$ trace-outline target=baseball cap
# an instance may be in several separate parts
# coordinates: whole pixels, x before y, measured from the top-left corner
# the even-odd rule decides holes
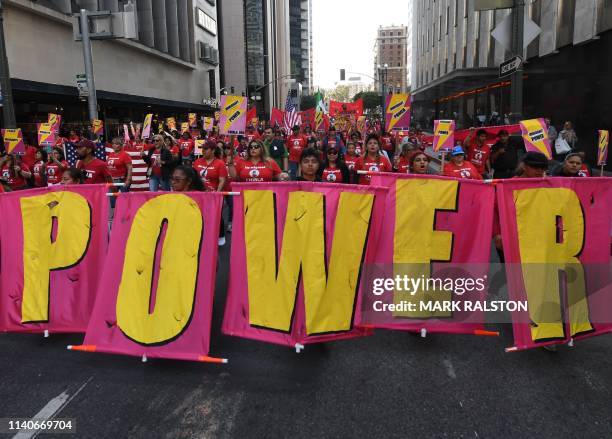
[[[548,166],[548,159],[543,153],[531,151],[524,155],[522,160],[524,164],[528,166],[533,168],[546,169]]]
[[[454,156],[461,155],[465,155],[465,153],[461,146],[455,146],[452,150],[451,155]]]

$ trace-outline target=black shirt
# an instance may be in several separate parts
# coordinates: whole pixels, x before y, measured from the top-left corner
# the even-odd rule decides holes
[[[499,141],[492,146],[491,151],[491,157],[502,147],[505,151],[497,156],[495,160],[491,159],[491,164],[494,171],[494,178],[499,179],[511,178],[514,174],[519,162],[520,157],[525,153],[524,144],[517,139],[510,137],[505,145]]]

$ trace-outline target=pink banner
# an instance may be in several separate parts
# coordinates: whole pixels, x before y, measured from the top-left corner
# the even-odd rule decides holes
[[[564,343],[606,333],[612,331],[612,289],[610,285],[610,228],[612,213],[612,178],[547,178],[538,180],[524,179],[503,180],[497,186],[498,202],[510,300],[527,301],[529,310],[512,313],[515,346],[506,350],[513,351]]]
[[[222,362],[208,357],[213,299],[217,261],[217,242],[223,196],[217,193],[177,193],[158,195],[151,193],[130,193],[118,198],[109,253],[100,283],[98,295],[83,346],[72,347],[76,350],[208,362]]]
[[[433,176],[420,176],[397,174],[380,174],[372,176],[372,184],[389,188],[385,212],[386,221],[379,242],[375,265],[365,274],[362,313],[362,324],[376,327],[417,332],[460,333],[484,335],[484,314],[481,310],[468,308],[465,302],[482,303],[487,293],[486,280],[489,267],[493,213],[494,187],[480,182]],[[453,289],[448,291],[426,291],[423,285],[409,294],[400,286],[394,286],[383,293],[376,291],[376,280],[396,280],[398,275],[400,279],[437,279],[441,277],[454,283]],[[459,277],[471,280],[483,286],[465,291],[459,290]],[[377,303],[407,305],[403,309],[381,309],[381,304]],[[457,307],[449,310],[447,306]]]
[[[108,241],[108,203],[105,185],[84,185],[80,186],[65,186],[0,194],[0,210],[3,214],[0,224],[0,251],[2,255],[0,283],[0,331],[40,333],[46,330],[52,333],[69,332],[85,332],[93,306]]]
[[[299,348],[304,344],[365,336],[371,334],[370,330],[357,327],[355,323],[359,321],[359,306],[360,276],[363,265],[373,260],[384,211],[386,189],[372,186],[297,183],[246,183],[233,185],[233,189],[241,192],[240,196],[234,198],[234,212],[231,257],[232,265],[222,331],[226,334]]]

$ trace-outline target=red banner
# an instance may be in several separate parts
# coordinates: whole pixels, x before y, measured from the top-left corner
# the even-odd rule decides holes
[[[329,115],[332,117],[342,114],[354,114],[358,117],[363,115],[363,99],[360,99],[354,102],[341,102],[330,100],[329,107]]]
[[[487,136],[486,144],[492,145],[497,142],[500,131],[505,130],[511,135],[520,135],[522,132],[519,123],[514,125],[508,125],[484,127],[475,128],[474,135],[478,130],[482,129],[486,132]],[[470,132],[470,129],[464,129],[455,132],[454,136],[455,144],[464,142]],[[432,144],[435,136],[423,136],[423,143]]]
[[[94,310],[83,345],[74,349],[130,355],[179,359],[183,360],[221,362],[208,357],[217,254],[217,241],[223,195],[218,193],[163,194],[140,193],[122,195],[117,201],[112,237]]]
[[[276,108],[272,108],[271,112],[270,125],[270,126],[274,128],[275,126],[282,127],[284,124],[284,111],[280,110]]]
[[[108,203],[105,185],[84,185],[80,186],[57,187],[7,193],[0,195],[0,210],[3,214],[0,224],[0,251],[2,255],[2,271],[0,279],[0,331],[40,333],[82,332],[86,329],[93,306],[108,241]]]
[[[612,178],[548,178],[535,180],[527,179],[504,180],[497,185],[500,220],[510,299],[528,301],[528,311],[512,313],[514,339],[515,345],[507,350],[513,351],[570,342],[612,331],[612,289],[610,283],[610,220],[612,216]]]
[[[316,122],[316,113],[314,108],[306,110],[300,112],[302,124],[303,129],[307,126],[308,126],[313,130],[314,130]]]
[[[249,108],[246,115],[247,127],[250,126],[256,126],[257,124],[257,114],[256,107],[252,106],[254,107]]]

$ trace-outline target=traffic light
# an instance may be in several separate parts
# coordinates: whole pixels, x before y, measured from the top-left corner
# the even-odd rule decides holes
[[[340,69],[340,81],[345,81],[345,69]]]

